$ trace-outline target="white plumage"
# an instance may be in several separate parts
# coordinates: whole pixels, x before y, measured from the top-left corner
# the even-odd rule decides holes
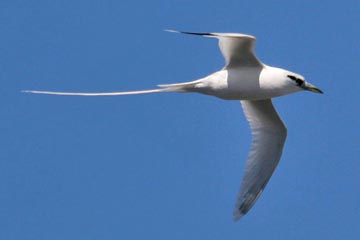
[[[242,216],[247,213],[260,196],[274,171],[280,159],[287,134],[286,128],[273,106],[271,98],[276,97],[303,90],[307,90],[319,93],[323,92],[308,82],[300,75],[283,69],[268,66],[260,62],[254,53],[255,37],[249,35],[233,33],[208,33],[180,32],[186,34],[199,35],[218,39],[220,48],[226,63],[224,68],[204,78],[190,82],[159,85],[158,89],[123,92],[93,93],[57,92],[49,91],[23,91],[30,93],[60,95],[89,96],[111,96],[165,92],[194,92],[213,96],[228,100],[240,100],[246,117],[250,125],[252,136],[252,144],[243,178],[233,214],[234,220],[238,220]],[[171,32],[178,32],[171,30],[167,30]]]

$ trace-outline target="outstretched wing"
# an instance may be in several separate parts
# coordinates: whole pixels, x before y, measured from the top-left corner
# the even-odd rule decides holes
[[[246,117],[250,125],[252,133],[252,145],[246,165],[245,171],[236,203],[233,215],[235,221],[247,213],[256,201],[263,191],[275,169],[280,159],[287,134],[286,128],[273,106],[271,99],[266,100],[250,101],[241,101],[242,106]]]
[[[198,35],[206,37],[211,37],[219,39],[219,46],[223,56],[224,56],[226,64],[225,68],[244,67],[260,67],[264,65],[257,59],[254,53],[254,47],[256,39],[254,36],[244,34],[234,33],[208,33],[186,32],[177,31],[171,30],[167,30],[171,32],[176,32],[185,34]]]

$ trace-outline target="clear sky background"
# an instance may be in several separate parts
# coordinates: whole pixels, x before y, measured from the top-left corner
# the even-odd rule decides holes
[[[360,199],[360,133],[359,122],[360,4],[359,0],[337,1],[296,1],[154,0],[150,1],[122,0],[81,1],[1,0],[0,5],[0,240],[122,239],[359,239]],[[324,91],[325,95],[303,92],[273,100],[288,129],[288,137],[281,161],[262,196],[248,214],[238,222],[232,222],[232,211],[239,187],[251,140],[250,131],[238,101],[226,101],[207,96],[192,94],[167,93],[155,95],[92,98],[33,95],[20,93],[24,89],[71,91],[111,91],[148,89],[162,83],[173,83],[195,80],[223,67],[223,62],[216,40],[163,32],[168,28],[190,31],[240,32],[257,36],[256,53],[263,62],[298,72]]]

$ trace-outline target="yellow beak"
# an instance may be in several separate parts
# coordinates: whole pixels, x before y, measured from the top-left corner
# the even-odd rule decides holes
[[[306,83],[304,87],[304,90],[311,91],[317,93],[323,94],[323,90],[322,92],[320,89],[309,83]]]

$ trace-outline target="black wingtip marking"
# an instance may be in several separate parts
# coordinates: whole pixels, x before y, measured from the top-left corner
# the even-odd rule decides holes
[[[211,33],[197,32],[191,32],[183,31],[179,31],[180,33],[192,35],[207,36],[213,36],[215,35]]]
[[[169,32],[178,33],[191,35],[206,36],[216,36],[216,34],[203,32],[195,32],[181,31],[166,29],[165,31]]]

